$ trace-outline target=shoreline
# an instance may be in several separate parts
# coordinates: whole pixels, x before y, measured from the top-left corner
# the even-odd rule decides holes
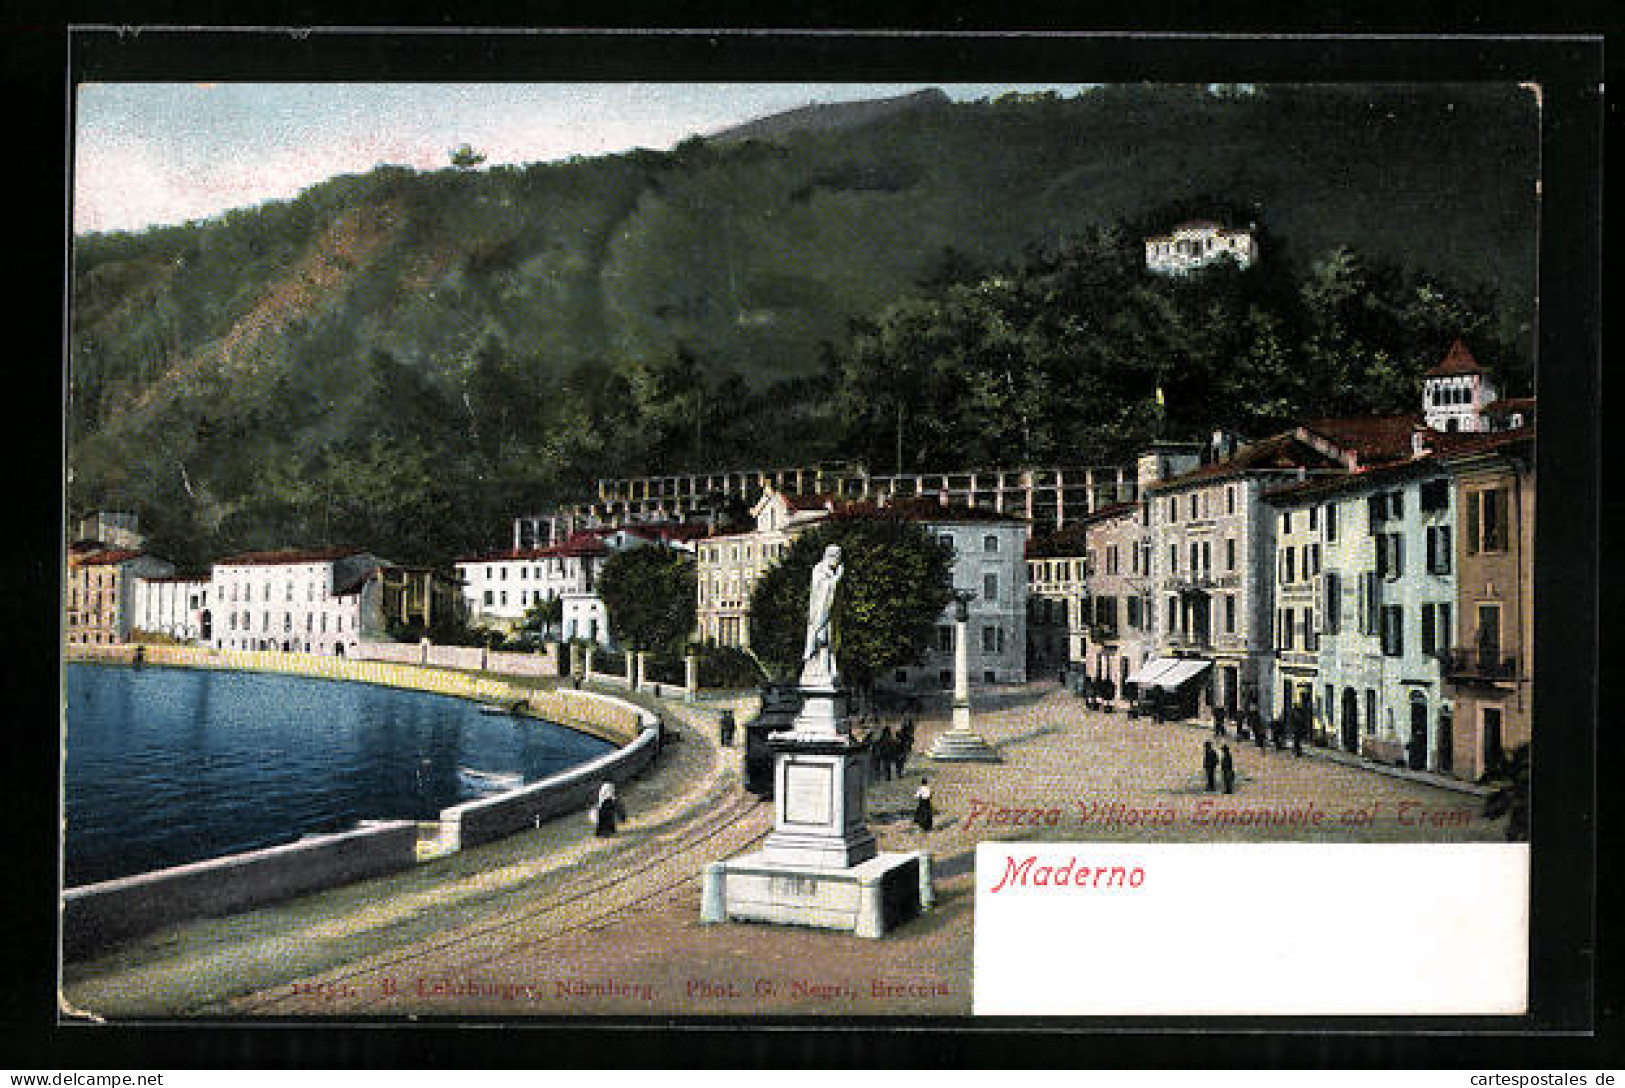
[[[227,854],[89,884],[61,888],[63,955],[78,959],[113,950],[149,932],[202,918],[228,917],[282,901],[429,864],[582,810],[604,781],[628,784],[657,763],[664,727],[662,715],[628,700],[591,691],[527,688],[451,670],[280,653],[208,651],[167,646],[159,653],[142,653],[142,667],[211,669],[359,683],[480,702],[526,702],[526,713],[512,715],[571,730],[613,745],[612,750],[536,781],[441,808],[432,820],[362,820],[345,832],[300,838],[292,843]],[[122,645],[113,652],[63,653],[63,664],[136,666],[135,646]],[[65,702],[62,729],[68,729]]]

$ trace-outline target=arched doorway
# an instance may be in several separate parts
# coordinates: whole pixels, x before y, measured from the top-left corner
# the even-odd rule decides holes
[[[1342,709],[1341,720],[1342,742],[1344,749],[1350,752],[1359,752],[1359,702],[1357,694],[1354,689],[1345,687],[1342,697]]]
[[[335,656],[342,657],[344,656],[344,645],[341,643],[334,643],[334,652]]]
[[[201,612],[200,621],[200,638],[205,641],[210,640],[212,636],[212,613],[210,609],[205,609]]]

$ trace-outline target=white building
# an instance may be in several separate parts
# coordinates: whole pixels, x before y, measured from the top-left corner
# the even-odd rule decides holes
[[[796,537],[809,526],[829,517],[834,501],[828,496],[791,494],[769,487],[751,508],[757,524],[753,531],[709,537],[696,543],[697,569],[696,632],[699,639],[722,646],[747,647],[750,643],[749,599],[755,586],[772,564],[780,560]]]
[[[1250,230],[1231,229],[1211,220],[1194,220],[1177,225],[1167,234],[1145,238],[1145,257],[1147,270],[1159,274],[1182,275],[1227,259],[1246,269],[1257,260],[1258,251],[1256,240]]]
[[[455,562],[472,624],[510,629],[520,624],[529,608],[551,599],[562,601],[561,638],[586,638],[606,646],[611,643],[606,613],[597,591],[597,578],[611,555],[637,547],[662,546],[693,551],[692,538],[705,530],[692,526],[635,526],[582,531],[550,547],[515,549],[465,557]]]
[[[133,631],[193,642],[205,637],[202,623],[204,612],[209,608],[210,578],[205,576],[160,576],[137,578],[134,584],[134,609],[132,623]]]
[[[368,553],[351,550],[285,550],[247,553],[223,559],[213,565],[208,593],[211,604],[200,617],[200,633],[205,644],[219,649],[282,650],[342,656],[353,652],[361,638],[375,634],[381,620],[379,581],[374,577],[383,562]]]
[[[1445,432],[1478,432],[1492,430],[1492,425],[1487,410],[1499,400],[1498,392],[1461,340],[1456,340],[1444,360],[1424,374],[1423,405],[1426,424],[1433,430]],[[1522,425],[1521,417],[1515,425]]]
[[[926,499],[872,504],[851,504],[845,511],[853,513],[871,512],[913,520],[953,552],[952,585],[968,597],[968,673],[973,684],[1021,684],[1027,679],[1027,573],[1025,552],[1029,529],[1027,521],[983,509],[943,505]],[[932,685],[949,691],[953,684],[955,607],[950,604],[938,619],[935,639],[917,665],[900,667],[888,678],[895,684],[912,687]]]

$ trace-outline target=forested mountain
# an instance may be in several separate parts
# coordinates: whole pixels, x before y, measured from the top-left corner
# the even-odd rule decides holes
[[[76,238],[70,359],[70,507],[136,509],[159,547],[186,563],[247,546],[359,543],[396,558],[432,560],[504,539],[509,515],[575,496],[596,476],[861,454],[878,467],[1114,457],[1155,427],[1199,433],[1219,421],[1255,430],[1304,409],[1412,406],[1407,382],[1458,334],[1514,388],[1525,387],[1533,292],[1537,118],[1531,97],[1514,87],[1274,88],[1243,96],[1190,87],[1128,86],[1063,100],[1045,95],[907,109],[843,127],[777,125],[770,139],[688,140],[671,150],[484,170],[382,168],[201,223]],[[1260,266],[1169,282],[1139,268],[1139,237],[1195,213],[1257,223],[1264,240]],[[1168,397],[1163,418],[1146,414],[1157,384]]]

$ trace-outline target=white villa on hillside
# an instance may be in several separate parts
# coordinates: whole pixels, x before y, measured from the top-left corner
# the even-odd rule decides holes
[[[1182,275],[1225,259],[1234,260],[1242,269],[1251,266],[1258,258],[1257,242],[1250,230],[1228,228],[1211,220],[1192,220],[1177,225],[1166,234],[1145,238],[1146,270],[1159,274]]]

